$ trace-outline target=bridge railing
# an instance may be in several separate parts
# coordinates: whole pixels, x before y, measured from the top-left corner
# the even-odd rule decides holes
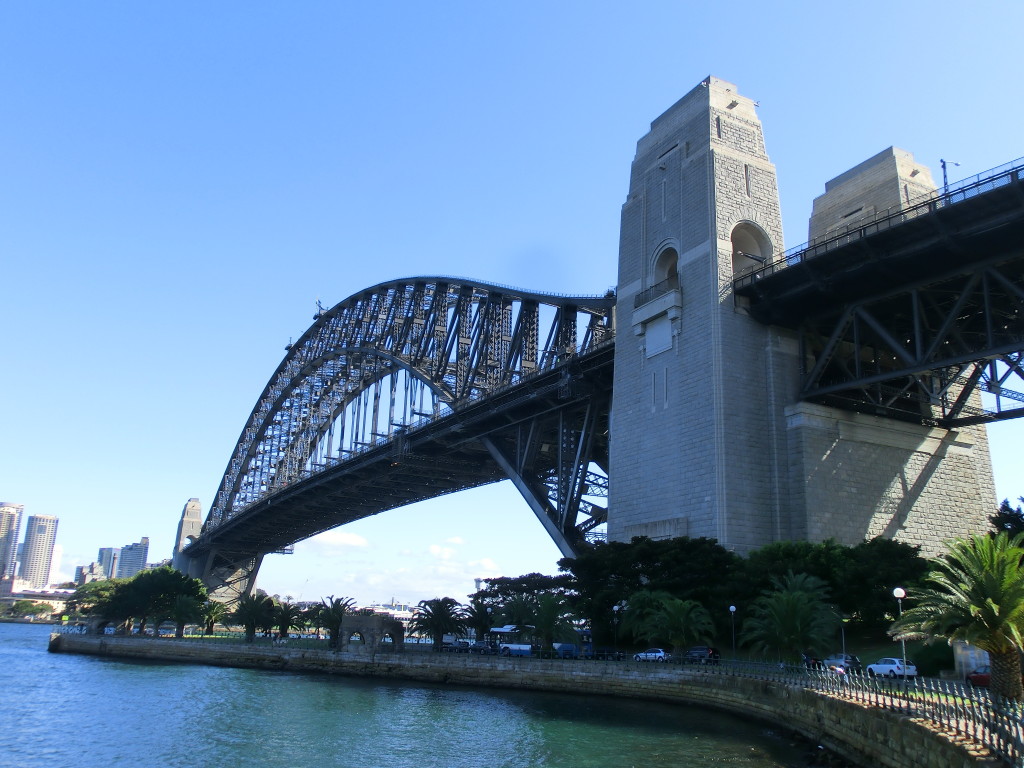
[[[792,666],[736,662],[723,662],[718,665],[700,665],[690,668],[705,674],[737,676],[797,685],[864,706],[896,712],[913,718],[927,721],[940,730],[971,741],[987,749],[1009,765],[1020,766],[1024,760],[1024,704],[997,701],[984,689],[978,689],[958,681],[929,678],[892,679],[852,673],[839,674],[825,670],[809,670],[801,666]]]
[[[653,300],[669,293],[678,287],[679,283],[677,278],[672,277],[661,281],[636,295],[634,302],[634,308],[638,308]]]
[[[734,290],[751,284],[780,270],[824,254],[851,243],[947,206],[954,205],[992,190],[1024,179],[1024,157],[1018,159],[947,186],[941,191],[930,192],[911,199],[907,204],[888,208],[867,219],[861,219],[813,240],[786,250],[779,258],[765,264],[748,268],[733,280]]]

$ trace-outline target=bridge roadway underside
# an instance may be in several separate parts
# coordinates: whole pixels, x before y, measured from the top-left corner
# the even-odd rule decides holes
[[[986,263],[1024,262],[1024,189],[1020,183],[1014,183],[863,237],[821,255],[793,264],[766,277],[737,286],[736,294],[750,299],[749,313],[761,323],[797,329],[806,317],[834,314],[849,304],[892,292],[894,288],[934,282],[943,276],[969,272]]]
[[[278,550],[327,530],[398,507],[508,478],[483,442],[487,437],[508,456],[518,456],[533,478],[553,477],[559,470],[559,437],[568,422],[575,422],[581,412],[596,405],[603,410],[591,454],[595,462],[607,473],[608,444],[607,421],[611,393],[614,346],[611,342],[596,351],[538,375],[514,387],[461,407],[451,414],[410,431],[270,495],[204,535],[184,552],[192,559],[204,559],[212,552],[222,559],[239,562]],[[575,519],[562,521],[563,533],[573,538]]]
[[[852,236],[813,247],[814,255],[737,278],[734,293],[752,317],[762,323],[797,330],[806,368],[800,399],[901,419],[949,427],[1022,416],[1021,394],[1012,392],[990,371],[996,360],[1019,381],[1022,377],[1021,354],[1024,349],[1024,182],[1017,179],[1005,185],[878,229],[872,224]],[[983,411],[973,395],[980,388],[1001,395],[1016,408]]]

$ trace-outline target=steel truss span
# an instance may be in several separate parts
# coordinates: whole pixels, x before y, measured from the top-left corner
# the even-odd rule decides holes
[[[584,529],[604,514],[590,497],[606,492],[606,464],[592,461],[595,430],[606,429],[607,409],[599,397],[586,409],[592,392],[582,392],[581,371],[596,366],[609,372],[614,296],[558,296],[455,278],[415,277],[373,286],[318,314],[310,328],[289,349],[250,414],[235,447],[199,540],[189,548],[192,557],[220,550],[233,566],[345,522],[431,496],[510,477],[565,550],[576,529],[566,531],[566,511],[589,513]],[[314,520],[283,519],[269,525],[266,514],[248,514],[296,498],[297,486],[325,485],[329,477],[337,501],[353,508],[326,515],[319,507]],[[439,424],[470,425],[477,429],[475,455],[443,432]],[[404,482],[390,476],[375,458],[386,450],[404,460],[387,464],[405,469]],[[556,442],[552,461],[538,461],[544,436]],[[360,492],[344,499],[342,476]],[[307,495],[302,509],[318,507]],[[541,418],[537,403],[543,403],[548,416]]]
[[[783,258],[734,280],[737,301],[746,303],[750,315],[763,323],[791,328],[799,334],[804,376],[799,398],[867,413],[950,428],[1024,416],[1024,164],[1019,160],[909,207],[884,214],[858,228],[787,253]]]

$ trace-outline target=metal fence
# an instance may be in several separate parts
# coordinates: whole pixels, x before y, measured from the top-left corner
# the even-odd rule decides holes
[[[1024,706],[1017,702],[997,701],[986,689],[976,688],[960,681],[915,677],[909,679],[876,677],[855,673],[838,674],[828,670],[810,670],[800,667],[734,662],[724,662],[718,665],[708,665],[698,668],[703,672],[765,680],[804,687],[829,696],[927,721],[944,733],[968,740],[987,749],[1008,765],[1017,767],[1024,766]]]
[[[941,191],[931,192],[911,200],[907,203],[877,212],[874,216],[856,221],[809,242],[790,248],[773,260],[763,265],[750,268],[734,278],[734,288],[740,288],[787,267],[829,252],[876,233],[887,230],[904,222],[933,212],[937,209],[957,204],[993,189],[1024,180],[1024,158],[1020,158],[951,185]]]

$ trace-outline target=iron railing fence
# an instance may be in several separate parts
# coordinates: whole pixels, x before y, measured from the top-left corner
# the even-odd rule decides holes
[[[735,277],[733,282],[734,289],[742,287],[787,267],[821,255],[873,234],[890,229],[907,221],[932,212],[937,209],[959,203],[993,189],[1024,180],[1024,158],[1020,158],[951,185],[940,191],[930,192],[912,199],[906,204],[885,209],[868,218],[858,220],[809,242],[788,249],[777,258],[765,264],[751,267]]]
[[[998,701],[985,689],[976,688],[959,681],[919,677],[893,679],[856,673],[839,674],[824,670],[808,670],[801,666],[785,666],[753,663],[723,662],[718,665],[702,665],[694,668],[704,673],[744,677],[799,686],[865,706],[894,712],[931,723],[937,730],[972,742],[988,750],[1006,764],[1018,768],[1024,765],[1024,705],[1017,702]]]

